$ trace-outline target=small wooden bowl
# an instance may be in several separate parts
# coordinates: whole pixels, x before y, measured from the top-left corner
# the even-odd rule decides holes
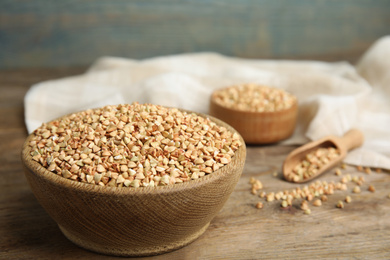
[[[295,129],[298,110],[298,106],[296,98],[293,105],[288,109],[272,112],[255,112],[238,110],[225,107],[216,102],[215,98],[216,92],[211,95],[210,102],[209,114],[227,123],[237,130],[248,144],[266,144],[278,142],[291,136]]]
[[[181,248],[193,241],[205,232],[210,222],[220,210],[234,189],[241,175],[245,163],[246,149],[244,142],[235,153],[231,162],[218,170],[201,178],[183,183],[165,186],[136,188],[120,187],[105,187],[73,181],[54,174],[31,159],[29,142],[33,136],[29,135],[23,147],[22,154],[22,160],[25,167],[25,175],[37,199],[50,216],[54,219],[65,236],[80,247],[103,254],[122,256],[143,256],[161,254]],[[213,121],[231,131],[236,132],[233,128],[217,119],[207,116]]]

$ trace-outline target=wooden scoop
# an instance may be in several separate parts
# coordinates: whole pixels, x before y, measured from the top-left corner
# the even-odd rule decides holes
[[[317,177],[328,170],[336,166],[340,162],[344,159],[348,151],[358,147],[363,144],[364,138],[362,132],[356,129],[352,129],[346,133],[345,133],[343,137],[332,136],[328,136],[312,142],[306,144],[292,151],[287,157],[284,162],[283,168],[283,172],[284,178],[288,181],[299,183],[307,182]],[[320,148],[327,148],[329,147],[333,147],[339,150],[340,154],[335,158],[331,160],[325,165],[320,168],[317,172],[309,177],[304,179],[300,178],[300,180],[293,179],[291,173],[296,165],[297,165],[303,160],[304,160],[307,154]]]

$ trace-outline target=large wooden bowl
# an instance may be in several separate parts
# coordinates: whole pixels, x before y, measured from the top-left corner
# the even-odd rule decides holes
[[[298,110],[298,105],[296,100],[290,108],[273,112],[254,112],[238,110],[225,107],[216,102],[215,97],[216,93],[215,92],[211,95],[210,102],[209,114],[227,123],[237,130],[248,144],[266,144],[275,143],[288,138],[292,135],[295,129]]]
[[[167,186],[134,188],[124,187],[105,187],[73,181],[54,174],[31,159],[28,143],[33,136],[29,135],[23,147],[22,154],[22,160],[25,167],[25,174],[34,194],[39,202],[47,212],[56,222],[65,236],[74,243],[86,249],[105,254],[121,256],[142,256],[159,254],[167,252],[183,247],[193,241],[205,232],[210,222],[220,210],[234,189],[241,175],[245,161],[246,153],[245,143],[235,152],[231,162],[218,170],[201,178],[187,182]],[[232,132],[236,132],[233,128],[217,119],[211,117],[212,121],[227,128]]]

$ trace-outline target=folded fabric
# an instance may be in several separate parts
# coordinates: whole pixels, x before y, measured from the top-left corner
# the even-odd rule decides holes
[[[136,60],[114,57],[103,57],[97,60],[85,74],[39,83],[31,87],[25,97],[25,120],[28,131],[31,132],[43,123],[64,115],[86,109],[112,104],[139,102],[156,104],[186,109],[208,114],[209,97],[215,89],[242,83],[255,83],[284,89],[298,97],[299,109],[297,127],[292,137],[282,143],[285,144],[300,144],[329,135],[341,136],[351,128],[358,128],[364,133],[365,139],[363,146],[350,152],[344,161],[350,164],[390,169],[390,105],[387,101],[390,97],[390,60],[384,57],[390,57],[390,35],[378,40],[361,58],[356,67],[346,62],[295,61],[289,60],[258,60],[228,57],[215,53],[194,53],[160,57],[142,60]]]

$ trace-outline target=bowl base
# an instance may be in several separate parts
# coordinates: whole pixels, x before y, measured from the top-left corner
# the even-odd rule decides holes
[[[130,246],[127,248],[111,246],[104,245],[95,243],[82,239],[76,235],[70,232],[64,228],[62,226],[58,225],[63,234],[72,242],[82,248],[98,253],[106,255],[134,257],[139,256],[148,256],[157,255],[170,252],[181,248],[189,244],[195,240],[199,237],[205,232],[208,227],[210,223],[207,223],[206,225],[192,235],[186,237],[179,241],[165,244],[167,245],[154,246],[139,248],[135,248]]]

